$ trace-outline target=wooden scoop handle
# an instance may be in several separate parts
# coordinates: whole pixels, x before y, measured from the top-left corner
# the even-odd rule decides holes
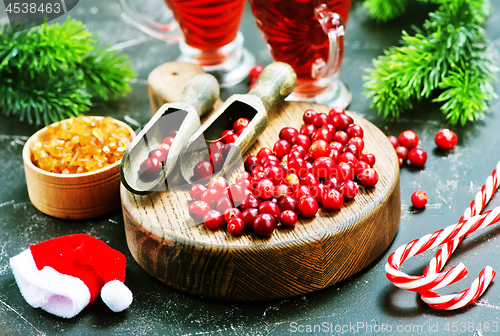
[[[295,87],[297,78],[293,68],[288,64],[280,62],[274,62],[267,66],[260,75],[254,86],[250,91],[249,94],[257,96],[261,99],[266,109],[267,110],[283,100],[290,94],[291,94]]]
[[[181,99],[181,102],[187,103],[193,106],[200,117],[205,112],[211,109],[218,98],[220,90],[218,82],[215,77],[206,73],[195,75],[190,81],[189,81],[184,89]]]

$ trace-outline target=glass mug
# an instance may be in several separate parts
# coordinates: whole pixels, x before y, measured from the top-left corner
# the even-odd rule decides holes
[[[297,75],[297,84],[295,89],[288,99],[314,102],[331,106],[345,108],[350,104],[352,97],[350,90],[340,80],[338,76],[343,57],[344,45],[344,23],[347,22],[350,8],[351,0],[249,0],[258,27],[262,33],[274,60],[287,63],[292,66]]]
[[[179,60],[199,64],[203,69],[216,77],[222,87],[237,84],[247,77],[250,70],[255,64],[255,58],[243,46],[243,34],[238,30],[245,8],[246,0],[165,0],[166,4],[171,11],[173,15],[166,24],[160,24],[150,20],[138,13],[136,9],[131,5],[130,0],[120,0],[122,7],[124,19],[134,25],[147,34],[156,38],[172,42],[178,42],[181,53]]]

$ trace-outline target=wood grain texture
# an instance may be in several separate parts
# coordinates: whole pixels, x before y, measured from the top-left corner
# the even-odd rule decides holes
[[[233,237],[222,229],[212,231],[199,224],[195,224],[188,214],[190,200],[188,184],[183,188],[141,196],[130,193],[122,185],[121,194],[127,242],[134,259],[151,275],[170,286],[181,291],[209,298],[246,301],[278,299],[315,291],[332,285],[360,271],[382,254],[394,238],[398,229],[400,217],[399,165],[393,148],[383,133],[371,123],[355,114],[349,113],[357,124],[361,125],[365,132],[365,153],[374,153],[377,159],[375,166],[380,176],[377,186],[368,190],[361,189],[354,201],[346,202],[340,210],[332,212],[321,209],[313,219],[301,219],[292,230],[278,227],[271,237],[263,239],[252,232],[246,232],[238,237]],[[328,112],[330,107],[302,102],[284,102],[269,111],[269,125],[250,149],[246,155],[254,154],[263,146],[271,147],[278,138],[279,130],[286,126],[301,128],[303,111],[311,107],[320,112]],[[237,170],[228,173],[228,179],[233,182]]]

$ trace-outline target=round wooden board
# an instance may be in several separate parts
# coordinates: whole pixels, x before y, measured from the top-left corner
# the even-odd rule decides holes
[[[174,191],[155,192],[149,195],[141,196],[130,193],[122,185],[121,194],[125,227],[128,246],[135,260],[150,274],[166,284],[181,291],[208,298],[246,301],[278,299],[299,295],[325,288],[345,279],[366,267],[384,252],[397,234],[401,211],[400,204],[399,167],[394,149],[384,134],[371,123],[357,115],[347,112],[364,129],[365,153],[373,153],[377,160],[375,166],[380,178],[376,187],[366,190],[361,188],[355,200],[348,202],[338,211],[329,212],[320,207],[318,214],[313,219],[300,219],[295,228],[289,229],[278,227],[270,238],[263,239],[252,232],[246,232],[236,238],[220,228],[214,231],[207,229],[201,224],[195,224],[188,214],[188,207],[190,202],[189,187]],[[290,126],[300,129],[304,111],[312,107],[319,112],[328,112],[331,107],[303,102],[283,102],[269,112],[269,125],[246,155],[254,154],[263,146],[272,147],[281,128]],[[231,183],[238,171],[232,171],[228,177]]]

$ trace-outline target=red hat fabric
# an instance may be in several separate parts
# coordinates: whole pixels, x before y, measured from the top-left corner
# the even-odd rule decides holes
[[[86,234],[75,234],[51,239],[31,246],[27,250],[10,259],[10,263],[17,283],[25,300],[34,307],[39,307],[55,315],[68,318],[75,316],[84,308],[92,303],[101,292],[101,297],[111,310],[117,312],[125,309],[132,303],[132,292],[124,285],[126,260],[122,253],[110,247],[101,240]]]

